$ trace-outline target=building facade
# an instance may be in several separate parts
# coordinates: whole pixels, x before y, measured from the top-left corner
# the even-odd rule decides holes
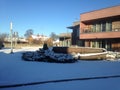
[[[79,31],[79,33],[75,28],[76,26],[69,27],[73,30],[72,36],[73,40],[71,41],[75,41],[78,39],[74,39],[78,36],[76,35],[79,34],[80,46],[91,47],[106,48],[107,50],[120,51],[120,6],[115,6],[111,7],[102,9],[89,12],[81,14],[80,16]],[[77,44],[76,42],[75,44]]]
[[[80,28],[80,21],[75,21],[77,22],[74,22],[72,26],[67,27],[68,29],[72,29],[71,38],[71,44],[74,45],[79,45],[80,43],[79,44],[80,39],[79,41]]]
[[[71,33],[61,33],[59,36],[59,46],[71,46]]]
[[[86,47],[95,47],[106,48],[108,50],[120,50],[120,6],[116,6],[112,7],[106,8],[103,9],[90,12],[81,14],[80,17],[80,36],[79,38]]]

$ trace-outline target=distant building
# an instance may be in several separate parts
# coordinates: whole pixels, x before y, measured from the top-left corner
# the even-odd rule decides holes
[[[29,41],[24,38],[19,38],[17,41],[17,42],[22,43],[29,43],[27,42]]]
[[[28,43],[28,40],[24,39],[26,38],[17,37],[13,37],[12,40],[14,42],[24,43]],[[7,43],[11,43],[11,37],[10,36],[6,38],[5,38],[4,42]]]
[[[61,33],[59,36],[59,40],[60,46],[70,46],[71,44],[71,33]]]
[[[60,46],[60,40],[58,39],[54,41],[53,42],[53,46]]]
[[[80,23],[77,25],[79,26],[79,30],[75,28],[77,26],[68,27],[73,30],[72,37],[73,35],[72,39],[74,39],[71,41],[76,41],[71,43],[74,44],[78,44],[74,42],[78,41],[80,42],[80,46],[91,47],[95,47],[106,48],[108,50],[120,51],[120,6],[114,6],[112,7],[102,9],[89,12],[81,14],[80,17]],[[79,33],[76,33],[77,32]],[[78,34],[80,35],[77,35]]]
[[[48,39],[50,37],[48,37],[44,35],[31,35],[32,38],[37,40],[41,40],[44,41]]]

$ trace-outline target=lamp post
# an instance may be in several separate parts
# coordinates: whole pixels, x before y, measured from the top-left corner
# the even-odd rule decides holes
[[[9,53],[13,54],[13,34],[12,25],[12,21],[10,24],[10,30],[11,42],[11,52]]]

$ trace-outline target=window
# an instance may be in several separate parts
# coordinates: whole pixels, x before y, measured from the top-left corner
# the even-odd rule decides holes
[[[110,21],[106,21],[102,22],[98,22],[91,25],[92,32],[99,32],[112,31],[112,22]]]
[[[97,24],[96,25],[96,32],[100,32],[101,30],[101,24],[99,23]]]
[[[112,22],[108,21],[107,23],[106,21],[106,31],[112,31]]]
[[[80,34],[79,28],[76,29],[77,33],[76,34],[78,38]]]
[[[92,27],[92,32],[96,32],[96,24],[93,24]]]
[[[106,23],[104,22],[105,23],[101,23],[101,30],[102,32],[106,31]]]

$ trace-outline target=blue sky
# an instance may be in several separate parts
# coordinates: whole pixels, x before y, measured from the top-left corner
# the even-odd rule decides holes
[[[48,36],[53,32],[57,34],[63,33],[68,31],[71,32],[71,30],[67,30],[67,28],[65,27],[72,25],[73,22],[80,19],[80,14],[86,12],[99,9],[113,6],[118,5],[120,5],[120,0],[0,0],[0,33],[10,33],[10,23],[12,20],[13,24],[13,31],[19,33],[19,36],[24,36],[25,32],[29,29],[33,29],[35,35],[36,34],[43,34]]]

